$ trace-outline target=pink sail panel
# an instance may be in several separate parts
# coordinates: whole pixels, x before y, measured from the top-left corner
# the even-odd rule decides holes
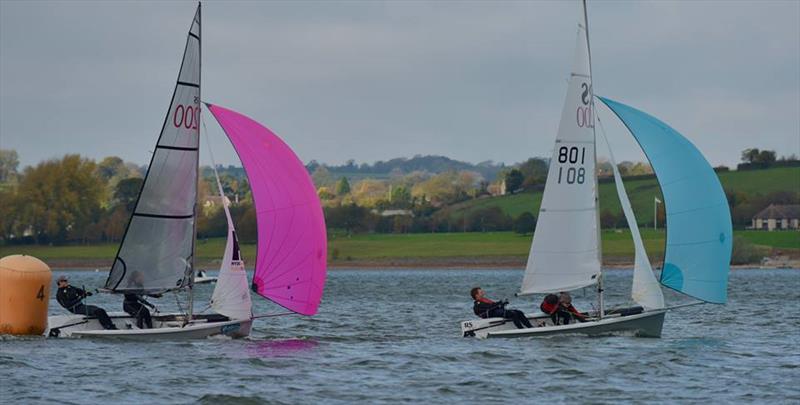
[[[312,181],[304,165],[287,144],[271,131],[257,122],[234,111],[208,104],[209,109],[230,139],[242,162],[250,183],[257,216],[258,243],[252,289],[259,294],[292,311],[305,315],[316,314],[321,299],[326,278],[327,239],[322,208]]]

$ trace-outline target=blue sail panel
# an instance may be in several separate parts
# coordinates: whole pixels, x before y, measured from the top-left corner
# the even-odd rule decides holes
[[[732,247],[732,224],[726,196],[717,176],[700,151],[685,137],[655,117],[629,106],[603,97],[599,97],[624,123],[638,142],[648,158],[662,189],[666,211],[667,235],[665,258],[660,281],[663,285],[701,300],[714,303],[725,303],[727,299],[727,284]]]

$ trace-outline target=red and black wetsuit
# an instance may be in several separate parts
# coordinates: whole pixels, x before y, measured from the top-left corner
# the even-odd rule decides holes
[[[555,313],[559,308],[559,303],[554,303],[556,304],[546,302],[542,302],[540,306],[541,311],[549,315],[551,315]]]
[[[506,302],[496,302],[484,297],[475,299],[473,307],[473,310],[475,314],[482,318],[500,317],[512,320],[516,327],[520,329],[525,328],[531,328],[532,326],[522,311],[511,309],[505,309]]]
[[[502,317],[503,307],[502,303],[497,303],[487,298],[483,297],[482,298],[478,298],[474,300],[473,310],[476,315],[482,318],[497,317]]]
[[[580,322],[586,322],[586,315],[577,310],[572,304],[567,304],[569,305],[561,305],[561,309],[570,313],[572,317],[576,319]]]
[[[548,294],[540,305],[541,311],[551,316],[551,319],[556,326],[561,324],[565,325],[569,323],[572,317],[570,313],[565,310],[559,303],[557,295],[552,294]]]

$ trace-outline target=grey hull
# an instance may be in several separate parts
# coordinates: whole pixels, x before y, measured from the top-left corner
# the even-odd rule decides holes
[[[72,315],[54,316],[49,318],[49,329],[45,332],[45,336],[54,337],[76,337],[110,339],[145,340],[177,340],[200,339],[218,335],[223,335],[235,338],[244,337],[249,335],[252,323],[252,319],[237,320],[208,318],[208,319],[199,318],[191,323],[185,324],[181,319],[183,314],[171,314],[155,316],[152,329],[140,329],[135,326],[135,319],[123,313],[110,313],[110,317],[113,323],[117,326],[118,330],[105,330],[95,318],[89,318],[79,315]]]
[[[493,331],[489,330],[486,337],[491,338],[507,338],[564,335],[570,334],[594,336],[598,335],[629,334],[640,337],[647,337],[660,338],[666,310],[656,310],[625,316],[609,317],[602,320],[566,325],[535,327],[534,328]]]

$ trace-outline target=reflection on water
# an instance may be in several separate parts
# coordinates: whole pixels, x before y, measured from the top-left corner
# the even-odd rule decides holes
[[[295,355],[310,351],[319,346],[319,342],[308,339],[283,339],[271,340],[249,339],[245,347],[245,351],[250,357],[269,358]]]

